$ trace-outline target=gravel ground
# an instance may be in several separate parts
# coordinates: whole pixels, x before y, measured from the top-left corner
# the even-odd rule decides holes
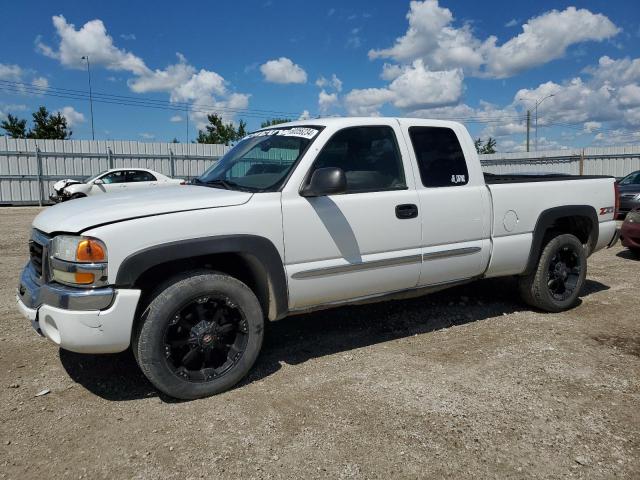
[[[336,309],[286,319],[269,326],[263,352],[250,376],[238,388],[212,398],[182,403],[159,395],[140,373],[130,353],[104,356],[85,356],[62,351],[36,335],[15,308],[14,291],[20,270],[26,260],[26,243],[35,208],[4,208],[0,210],[0,478],[369,478],[640,478],[640,333],[638,299],[640,262],[618,246],[591,256],[587,284],[579,307],[560,314],[536,313],[519,303],[512,279],[486,280],[418,299]],[[46,388],[51,393],[35,396]]]

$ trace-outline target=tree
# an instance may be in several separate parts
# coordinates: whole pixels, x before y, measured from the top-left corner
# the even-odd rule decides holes
[[[221,117],[217,114],[210,114],[206,116],[210,124],[205,126],[205,130],[199,130],[197,139],[197,143],[219,144],[228,145],[233,142],[238,140],[246,135],[246,123],[241,120],[237,131],[232,122],[224,124]]]
[[[487,154],[496,153],[496,148],[497,143],[495,139],[489,136],[483,148],[482,154]]]
[[[496,148],[497,143],[495,139],[489,136],[485,144],[481,139],[482,138],[478,138],[474,140],[474,145],[478,154],[485,154],[496,153]]]
[[[283,123],[287,123],[291,121],[291,119],[283,118],[273,118],[262,122],[261,124],[261,128],[265,128],[271,126]]]
[[[247,135],[246,126],[247,125],[245,121],[241,120],[240,120],[236,135],[236,139],[239,140],[243,138]]]
[[[27,119],[19,119],[11,114],[8,114],[7,119],[2,121],[0,124],[0,128],[4,130],[9,137],[14,138],[26,138],[27,135],[26,128]]]
[[[45,106],[41,106],[38,110],[32,114],[34,126],[28,133],[26,137],[36,139],[67,139],[71,137],[72,133],[68,128],[66,119],[59,111],[55,114],[49,113]]]
[[[474,140],[474,145],[476,150],[478,154],[480,154],[483,147],[483,143],[481,139],[479,138],[478,138]]]
[[[177,138],[174,137],[172,141],[172,143],[176,144],[179,143],[180,143]]]

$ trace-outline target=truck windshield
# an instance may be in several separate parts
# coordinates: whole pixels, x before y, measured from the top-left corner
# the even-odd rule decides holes
[[[257,191],[275,191],[280,187],[295,164],[318,134],[320,129],[316,127],[284,127],[258,131],[246,136],[215,164],[194,180],[193,184],[236,190]]]

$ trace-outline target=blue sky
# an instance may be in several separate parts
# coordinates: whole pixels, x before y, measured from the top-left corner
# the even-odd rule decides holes
[[[98,95],[122,95],[94,104],[96,139],[187,140],[186,111],[189,107],[190,139],[194,138],[208,111],[217,111],[230,121],[246,120],[255,129],[264,118],[354,114],[454,118],[465,122],[475,136],[496,136],[499,150],[508,151],[524,149],[524,112],[542,98],[552,94],[539,107],[539,149],[640,142],[640,3],[624,1],[546,2],[486,1],[397,1],[299,2],[283,0],[261,0],[253,2],[145,2],[47,1],[15,2],[3,10],[3,27],[0,31],[0,117],[10,113],[26,118],[39,104],[64,113],[72,124],[73,138],[91,138],[86,72],[81,57],[87,54],[91,60],[93,89]]]

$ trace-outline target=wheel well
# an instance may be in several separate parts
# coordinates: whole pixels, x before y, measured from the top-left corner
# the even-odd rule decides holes
[[[239,253],[220,253],[193,257],[184,259],[170,261],[156,265],[143,272],[134,282],[133,288],[141,289],[142,293],[136,318],[142,313],[159,287],[175,275],[192,270],[199,270],[206,269],[227,274],[246,284],[254,293],[258,299],[265,315],[271,320],[276,320],[275,304],[267,273],[261,262],[251,255]]]
[[[592,240],[592,233],[594,230],[594,226],[591,219],[585,216],[568,216],[555,219],[545,232],[543,246],[554,237],[561,234],[571,234],[575,236],[585,245],[590,245]]]
[[[576,236],[586,248],[587,256],[593,251],[597,243],[599,233],[597,216],[594,208],[587,205],[569,205],[567,206],[557,207],[546,210],[541,214],[534,229],[530,253],[526,269],[521,275],[528,275],[535,269],[543,249],[551,239],[561,234],[571,234]]]

